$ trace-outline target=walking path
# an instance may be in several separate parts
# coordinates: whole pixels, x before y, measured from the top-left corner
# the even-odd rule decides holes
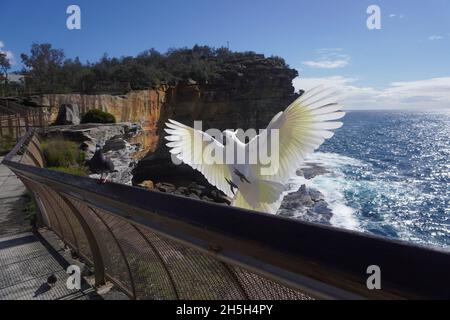
[[[26,202],[26,198],[24,197],[26,190],[24,186],[14,173],[9,170],[6,166],[0,164],[0,237],[4,235],[12,235],[29,231],[30,225],[28,221],[26,221],[25,216],[22,211]],[[0,157],[0,163],[4,158]]]
[[[22,211],[27,201],[25,197],[26,189],[17,177],[5,166],[0,163],[0,300],[33,299],[45,300],[66,299],[95,299],[102,298],[83,280],[81,290],[69,290],[65,284],[69,276],[66,272],[67,268],[70,264],[76,264],[84,268],[82,264],[70,258],[70,252],[64,249],[62,242],[57,238],[53,232],[44,229],[37,232],[31,232],[29,222],[25,219],[25,215]],[[47,284],[47,278],[53,274],[58,278],[55,286],[51,287]],[[4,157],[0,157],[1,162]]]

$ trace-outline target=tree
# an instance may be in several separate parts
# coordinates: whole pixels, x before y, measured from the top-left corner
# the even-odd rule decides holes
[[[26,76],[27,86],[30,91],[45,93],[67,93],[72,92],[95,93],[103,92],[110,93],[121,93],[133,90],[145,89],[160,84],[175,84],[180,81],[191,83],[203,84],[234,81],[237,75],[245,72],[246,64],[265,59],[264,55],[253,52],[235,52],[223,47],[219,48],[197,45],[191,48],[169,49],[166,53],[161,53],[154,49],[149,49],[136,56],[110,57],[106,54],[99,60],[93,63],[82,63],[79,58],[71,59],[65,59],[65,55],[63,50],[52,48],[51,44],[32,44],[31,54],[22,54],[21,57],[25,68],[24,72]],[[290,69],[281,57],[269,57],[264,62],[278,68]]]
[[[54,92],[62,87],[60,81],[59,83],[61,73],[60,72],[64,61],[65,55],[63,49],[54,49],[50,43],[38,44],[36,43],[31,46],[31,55],[21,54],[22,63],[29,69],[26,70],[31,82],[31,86],[41,92]]]
[[[4,75],[4,91],[6,92],[7,83],[8,77],[8,71],[11,67],[11,64],[6,54],[7,53],[0,52],[0,70]]]

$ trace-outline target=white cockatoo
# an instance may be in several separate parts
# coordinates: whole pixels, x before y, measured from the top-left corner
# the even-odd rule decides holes
[[[239,139],[236,131],[224,130],[223,135],[226,140],[224,144],[203,131],[195,129],[170,119],[166,123],[168,145],[171,154],[181,161],[202,173],[208,181],[232,199],[232,205],[238,207],[269,213],[276,213],[281,203],[285,189],[284,185],[294,176],[306,157],[319,147],[325,140],[331,138],[334,134],[331,130],[342,127],[342,122],[335,121],[345,116],[342,106],[329,100],[333,95],[327,90],[316,88],[306,92],[284,110],[273,117],[267,128],[254,137],[247,143]],[[263,164],[259,151],[269,148],[273,159],[278,162],[271,169],[267,169],[267,163]],[[230,145],[234,151],[231,157],[224,156],[220,158],[224,161],[216,161],[211,158],[221,152],[226,155]],[[195,148],[203,149],[209,152],[195,152]],[[238,154],[245,155],[241,160],[236,159]],[[215,149],[215,154],[211,153],[211,149]]]

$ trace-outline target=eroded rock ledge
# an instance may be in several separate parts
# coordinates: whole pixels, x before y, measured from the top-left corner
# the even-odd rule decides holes
[[[120,123],[116,124],[89,124],[73,126],[60,126],[50,127],[45,133],[46,138],[64,137],[66,139],[80,143],[80,147],[86,154],[86,159],[90,159],[93,155],[97,144],[101,145],[105,154],[113,161],[117,172],[111,174],[109,179],[115,182],[128,185],[132,185],[132,170],[139,160],[140,151],[142,150],[142,145],[138,142],[138,138],[142,133],[142,129],[139,124],[131,123]],[[100,176],[94,174],[89,177],[98,178]]]

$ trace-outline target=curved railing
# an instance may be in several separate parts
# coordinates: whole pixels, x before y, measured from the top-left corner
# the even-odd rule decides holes
[[[40,210],[39,219],[41,224],[51,229],[69,246],[94,267],[96,286],[110,280],[130,297],[137,299],[297,299],[324,298],[450,298],[450,253],[446,251],[284,218],[149,190],[111,183],[101,185],[92,179],[70,175],[45,169],[38,135],[29,130],[3,162],[15,173],[34,196]],[[380,266],[382,290],[369,290],[367,286],[367,268],[372,265]]]

